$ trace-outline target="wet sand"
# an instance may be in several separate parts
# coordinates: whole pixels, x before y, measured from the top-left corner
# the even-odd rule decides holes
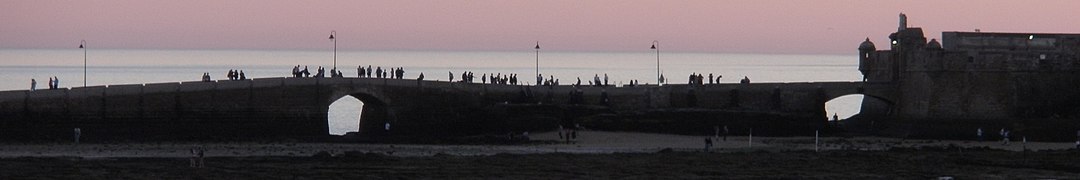
[[[3,144],[0,148],[0,177],[107,178],[291,178],[295,177],[319,179],[332,178],[382,178],[393,177],[416,178],[615,178],[737,178],[760,177],[795,178],[827,178],[831,179],[900,177],[927,178],[946,176],[977,178],[1080,178],[1080,153],[1073,151],[1073,143],[1015,142],[1007,146],[993,142],[917,140],[868,137],[847,138],[833,137],[822,138],[816,152],[813,137],[754,137],[752,143],[747,136],[728,137],[728,141],[717,141],[711,152],[704,152],[704,136],[694,136],[617,132],[579,131],[579,138],[568,144],[560,140],[555,132],[533,133],[531,143],[512,145],[431,145],[395,144],[297,143],[141,143],[119,144]],[[188,168],[189,148],[200,147],[207,149],[207,168]]]
[[[559,139],[557,132],[535,133],[531,135],[532,142],[512,145],[435,145],[413,144],[368,144],[334,143],[247,142],[233,143],[141,143],[107,144],[86,143],[78,145],[70,144],[1,144],[0,149],[0,157],[83,157],[87,158],[128,157],[190,157],[189,149],[197,147],[205,149],[208,157],[285,156],[310,156],[323,151],[333,154],[338,154],[350,151],[407,157],[420,156],[429,156],[440,154],[466,156],[498,154],[502,153],[517,154],[562,153],[586,154],[607,153],[649,153],[667,149],[683,152],[704,151],[704,139],[712,136],[693,136],[624,132],[578,131],[578,138],[568,142]],[[982,142],[950,140],[904,140],[895,138],[863,137],[846,138],[838,137],[823,137],[819,139],[819,145],[815,146],[814,137],[754,137],[752,142],[748,136],[729,136],[726,142],[717,138],[711,152],[783,151],[816,150],[826,151],[837,150],[867,150],[878,151],[893,148],[945,147],[952,146],[960,148],[983,148],[1008,151],[1021,151],[1025,148],[1032,151],[1047,150],[1064,150],[1074,148],[1074,143],[1050,142],[1032,142],[1024,143],[1012,141],[1010,145],[1001,145],[1001,141],[986,141]]]

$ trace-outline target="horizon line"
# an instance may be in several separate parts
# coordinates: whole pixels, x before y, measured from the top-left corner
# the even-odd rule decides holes
[[[324,51],[331,52],[330,50],[322,49],[305,48],[299,49],[286,49],[268,48],[264,49],[252,48],[208,48],[204,49],[196,48],[86,48],[92,51],[95,50],[132,50],[155,51]],[[342,49],[340,48],[336,51],[353,52],[449,52],[495,52],[499,53],[516,52],[535,52],[534,48],[523,48],[519,51],[500,49],[472,50],[433,49]],[[692,54],[754,54],[777,55],[846,55],[857,54],[858,50],[854,50],[850,53],[835,53],[827,52],[815,53],[793,52],[767,52],[745,51],[697,51],[671,50],[669,51],[661,51],[660,54],[669,53]],[[562,49],[545,51],[541,48],[541,53],[547,52],[562,53],[629,53],[648,52],[652,54],[653,50],[646,48],[644,50],[638,51],[604,50],[568,50]],[[9,50],[78,50],[81,48],[0,48],[0,51]]]

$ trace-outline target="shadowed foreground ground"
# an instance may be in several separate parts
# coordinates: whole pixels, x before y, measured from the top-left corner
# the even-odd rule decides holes
[[[1014,152],[980,149],[957,149],[941,148],[916,150],[908,149],[895,149],[887,151],[832,151],[816,153],[809,151],[785,152],[740,152],[718,153],[684,152],[594,154],[565,154],[559,153],[518,155],[502,154],[487,156],[462,156],[440,155],[421,157],[400,157],[369,153],[349,152],[331,157],[325,154],[311,157],[215,157],[207,159],[206,168],[189,168],[187,158],[105,158],[37,157],[7,158],[0,159],[0,177],[11,178],[114,179],[156,179],[195,178],[228,179],[259,179],[396,178],[494,178],[507,179],[538,178],[547,179],[578,178],[749,178],[771,177],[776,178],[820,178],[824,179],[879,178],[916,178],[921,179],[949,176],[961,179],[1012,178],[1080,178],[1080,152],[1070,151],[1030,152]]]

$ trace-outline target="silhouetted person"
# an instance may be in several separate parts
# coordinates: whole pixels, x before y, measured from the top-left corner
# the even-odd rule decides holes
[[[454,78],[454,76],[452,72],[453,71],[447,73],[449,73],[449,82],[453,82]]]
[[[729,127],[725,125],[723,128],[723,140],[726,141],[728,136],[730,133],[728,128]]]
[[[977,140],[980,142],[982,142],[984,138],[983,137],[983,131],[981,127],[979,129],[978,127],[976,134],[977,136]]]
[[[206,167],[205,166],[205,149],[201,147],[197,150],[198,154],[197,153],[198,158],[197,167],[200,168]]]
[[[292,70],[292,73],[293,77],[301,77],[299,67],[299,65],[295,66],[294,67]]]
[[[36,89],[36,84],[37,84],[36,80],[32,78],[31,81],[31,86],[30,90],[33,91],[37,90]]]
[[[59,87],[59,81],[58,77],[54,76],[53,79],[54,79],[53,84],[53,89],[58,89]]]
[[[558,128],[558,133],[560,140],[565,139],[564,137],[564,133],[565,131],[563,126],[561,125],[559,125]]]
[[[77,146],[80,142],[81,136],[81,129],[79,128],[74,128],[74,142]]]
[[[713,144],[712,139],[707,137],[705,139],[705,146],[704,150],[705,152],[709,152],[711,147]]]
[[[510,84],[512,85],[516,85],[517,83],[517,79],[516,74],[511,74],[509,78],[510,78]]]
[[[1009,146],[1009,130],[1005,130],[1005,133],[1001,135],[1001,144],[1003,144],[1003,146]]]
[[[697,84],[693,81],[695,81],[696,77],[693,73],[689,75],[688,80],[688,84],[690,85]]]
[[[605,72],[605,76],[603,78],[603,84],[604,86],[608,86],[609,84],[609,79],[607,74]]]
[[[1002,137],[1002,142],[1005,136],[1005,130],[1003,127],[999,132],[999,137]]]
[[[702,74],[698,74],[696,80],[696,81],[698,84],[699,85],[704,85],[704,76]]]
[[[712,73],[710,73],[708,77],[709,79],[709,84],[714,84],[714,79],[713,79],[714,77]]]
[[[379,78],[383,78],[383,69],[382,71],[381,67],[377,67],[376,72],[375,70],[376,74],[376,77]]]
[[[741,80],[740,83],[743,84],[748,84],[750,83],[750,79],[746,76],[743,77],[745,78]]]
[[[367,65],[366,71],[367,75],[366,73],[366,77],[371,78],[372,76],[371,74],[373,71],[371,67],[371,65],[369,65],[368,67]]]
[[[399,67],[397,71],[396,70],[397,74],[397,78],[400,79],[402,79],[404,75],[405,71],[403,70],[404,69]]]
[[[319,66],[316,73],[314,77],[316,78],[320,78],[324,77],[324,74],[325,72],[323,67]]]
[[[189,167],[198,167],[198,162],[197,164],[198,158],[198,153],[196,147],[192,147],[189,151],[190,155],[189,160]],[[294,75],[296,74],[295,72]],[[298,70],[297,71],[298,73]]]
[[[424,74],[422,73],[421,72],[417,79],[419,81],[417,82],[418,84],[424,80]]]
[[[482,74],[482,79],[481,77],[482,83],[482,84],[486,84],[487,82],[487,77],[486,73],[484,74]]]
[[[304,68],[301,72],[301,73],[303,76],[304,77],[309,77],[310,75],[310,73],[307,66],[304,66]]]
[[[391,126],[389,122],[386,122],[384,125],[384,129],[387,134],[389,134]]]

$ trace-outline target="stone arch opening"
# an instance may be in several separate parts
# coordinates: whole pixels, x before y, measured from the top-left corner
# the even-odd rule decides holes
[[[873,96],[862,94],[848,94],[829,99],[825,104],[826,118],[831,121],[834,120],[845,120],[857,117],[880,117],[890,114],[893,103],[885,99]]]
[[[331,103],[328,109],[328,134],[335,135],[343,135],[351,133],[356,133],[360,135],[377,135],[385,133],[384,125],[389,122],[388,111],[385,102],[371,95],[362,93],[346,94],[338,98]]]
[[[343,96],[332,102],[329,107],[327,115],[329,135],[344,135],[351,132],[359,132],[361,114],[364,103],[360,100],[352,96]]]

